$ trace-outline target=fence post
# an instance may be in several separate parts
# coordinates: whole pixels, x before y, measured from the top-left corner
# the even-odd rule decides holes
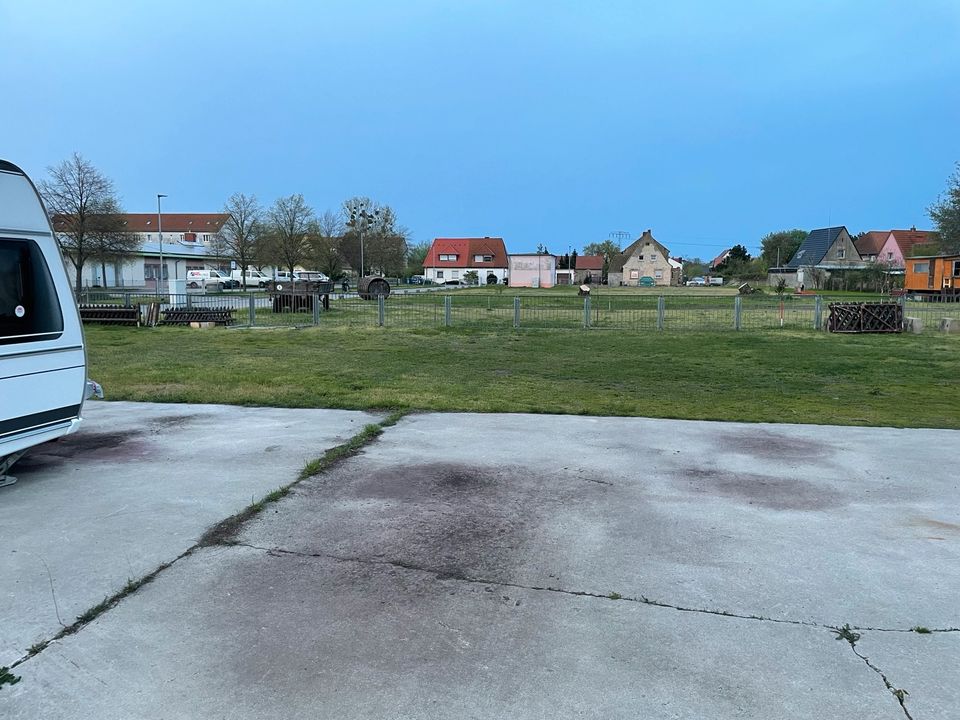
[[[734,329],[739,331],[741,329],[741,325],[742,299],[739,295],[735,297],[734,312]]]
[[[452,306],[452,297],[448,295],[444,297],[444,324],[447,328],[451,326]]]
[[[591,324],[591,299],[589,295],[584,295],[584,307],[583,328],[590,328]]]
[[[189,292],[186,295],[186,302],[185,304],[187,309],[192,309],[193,305],[192,296]]]
[[[380,327],[384,326],[385,312],[385,299],[383,295],[377,295],[378,305],[378,324]]]
[[[520,327],[520,298],[515,296],[514,301],[514,327],[515,329]]]
[[[657,330],[664,330],[665,308],[665,299],[663,295],[658,296],[657,309]]]
[[[131,307],[131,295],[129,292],[125,292],[124,295],[124,307],[128,307],[127,308]]]
[[[256,310],[255,303],[255,297],[252,293],[248,298],[249,316],[249,324],[252,328],[255,324],[255,314]]]
[[[815,298],[814,319],[814,329],[818,331],[822,329],[822,297],[818,294]]]
[[[313,296],[313,324],[317,327],[320,323],[320,318],[321,296],[315,293]]]

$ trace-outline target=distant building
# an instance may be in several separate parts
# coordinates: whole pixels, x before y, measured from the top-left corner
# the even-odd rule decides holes
[[[831,275],[851,270],[858,270],[867,267],[847,230],[844,226],[812,230],[786,265],[768,270],[768,283],[774,286],[779,278],[783,278],[788,287],[799,287],[816,288],[821,286]]]
[[[511,254],[509,260],[509,283],[511,287],[549,288],[556,284],[556,257],[548,254]]]
[[[895,270],[903,270],[907,259],[912,255],[914,247],[918,245],[925,245],[935,242],[937,238],[936,233],[929,231],[920,231],[913,228],[909,230],[889,230],[884,241],[878,250],[875,260],[885,264]]]
[[[479,284],[483,285],[503,283],[508,273],[509,261],[503,238],[483,238],[435,238],[424,260],[424,275],[427,280],[440,284],[452,281],[461,281],[468,272],[476,272]]]
[[[230,260],[224,256],[216,240],[229,216],[223,213],[163,213],[161,217],[162,232],[163,270],[160,261],[161,240],[155,213],[126,213],[121,216],[125,232],[133,234],[140,243],[139,249],[122,262],[106,264],[105,277],[103,264],[90,259],[83,268],[82,280],[83,286],[116,286],[145,288],[155,288],[162,271],[165,280],[185,279],[187,271],[208,269],[229,270]],[[67,225],[63,218],[53,217],[54,232],[62,233]]]
[[[726,261],[730,254],[733,248],[729,248],[721,252],[717,257],[713,259],[710,266],[712,270],[715,270]]]
[[[906,263],[904,283],[904,289],[908,291],[923,294],[960,295],[960,254],[945,254],[933,256],[907,258]]]
[[[675,286],[680,284],[682,272],[682,264],[671,260],[669,250],[652,236],[652,232],[648,229],[616,258],[611,259],[608,271],[608,284],[612,286],[616,285],[635,286]]]
[[[601,283],[602,278],[604,259],[603,255],[585,255],[583,256],[577,256],[575,268],[575,282],[578,284]]]

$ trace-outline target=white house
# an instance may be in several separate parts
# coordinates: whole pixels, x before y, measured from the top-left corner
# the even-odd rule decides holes
[[[476,272],[479,285],[502,284],[508,273],[508,258],[503,238],[435,238],[424,260],[424,275],[427,280],[440,284],[463,280],[467,273]]]

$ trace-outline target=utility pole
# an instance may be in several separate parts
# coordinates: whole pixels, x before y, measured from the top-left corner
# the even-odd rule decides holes
[[[157,194],[157,218],[158,224],[159,246],[160,268],[156,286],[157,294],[158,296],[160,293],[160,284],[163,279],[165,266],[164,265],[163,249],[162,226],[161,203],[161,199],[168,196],[164,194]]]

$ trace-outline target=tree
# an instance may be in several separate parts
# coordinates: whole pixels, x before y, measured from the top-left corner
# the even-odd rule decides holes
[[[297,266],[303,262],[307,255],[308,247],[308,235],[314,228],[313,211],[306,203],[301,193],[277,199],[274,204],[267,212],[267,242],[270,254],[277,264],[287,269],[292,274]]]
[[[573,249],[569,257],[568,269],[574,270],[576,269],[577,251],[576,249]]]
[[[584,255],[599,255],[604,257],[602,275],[603,279],[607,278],[611,261],[620,255],[622,251],[621,247],[611,239],[598,243],[590,243],[584,246]]]
[[[688,278],[707,275],[709,271],[709,263],[697,257],[683,260],[683,275]]]
[[[135,233],[130,233],[126,229],[122,211],[114,198],[109,198],[98,210],[97,214],[91,216],[88,226],[91,250],[90,257],[100,263],[103,285],[107,286],[107,264],[112,264],[116,270],[123,261],[141,246],[141,242]]]
[[[945,194],[940,195],[935,203],[928,208],[928,213],[935,226],[938,233],[941,252],[946,253],[960,253],[960,162],[958,162],[953,173],[948,180],[948,184]]]
[[[75,267],[75,287],[78,292],[81,287],[83,268],[88,261],[97,257],[99,242],[95,237],[98,232],[98,215],[115,213],[120,206],[115,194],[112,181],[78,153],[74,153],[72,157],[55,166],[48,167],[49,178],[39,183],[39,189],[52,220],[61,249]]]
[[[223,212],[229,216],[216,240],[224,253],[236,262],[241,271],[241,289],[246,290],[245,276],[248,265],[254,264],[259,248],[263,227],[263,212],[255,196],[248,196],[242,193],[235,193],[226,201]]]
[[[342,218],[338,213],[328,209],[317,218],[315,225],[308,244],[308,258],[314,268],[327,275],[333,280],[339,280],[343,275],[343,267],[344,261],[340,251],[340,245],[344,229]]]
[[[430,248],[430,243],[419,243],[414,245],[408,245],[407,264],[406,275],[417,275],[423,273],[424,263]]]
[[[408,230],[398,224],[395,212],[388,204],[382,206],[366,197],[354,197],[344,202],[342,211],[346,227],[339,246],[342,255],[353,268],[388,275],[399,275],[403,273],[407,259],[407,246]],[[361,260],[366,267],[361,269]]]
[[[770,232],[761,239],[761,257],[769,267],[775,267],[789,262],[807,236],[808,232],[798,229]]]
[[[548,255],[549,253],[548,249],[547,248],[544,244],[538,244],[536,252],[539,255]]]
[[[729,253],[722,263],[715,268],[717,272],[723,272],[735,275],[742,274],[750,268],[748,268],[751,258],[750,254],[743,245],[737,244],[730,249]]]

